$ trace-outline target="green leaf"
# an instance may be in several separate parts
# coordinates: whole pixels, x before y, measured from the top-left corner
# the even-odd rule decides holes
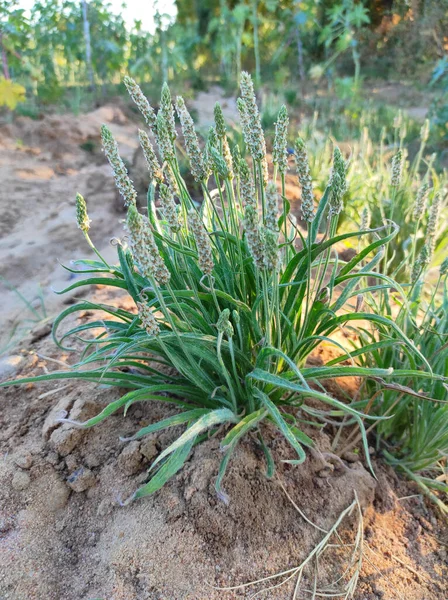
[[[132,500],[141,498],[152,494],[162,488],[164,484],[180,470],[186,461],[195,441],[196,436],[192,435],[182,446],[178,447],[164,463],[157,472],[146,485],[140,487],[126,503]]]
[[[254,427],[264,419],[267,414],[267,409],[260,409],[243,418],[243,419],[229,431],[221,443],[221,450],[226,451],[228,447],[243,437],[250,429]]]
[[[126,442],[139,439],[151,433],[171,427],[184,424],[196,419],[209,412],[209,409],[195,409],[180,413],[142,428],[137,433],[130,437],[126,438],[120,438],[121,441]]]
[[[186,443],[192,438],[194,438],[203,431],[215,425],[227,422],[236,422],[237,418],[232,411],[226,408],[209,411],[209,412],[201,417],[183,433],[180,437],[161,453],[151,466],[151,470],[166,456],[170,454]]]
[[[290,460],[282,461],[291,464],[300,464],[304,462],[306,458],[306,455],[301,445],[282,416],[276,405],[272,402],[268,396],[259,390],[257,388],[254,392],[264,405],[271,417],[282,433],[287,440],[297,453],[299,457],[299,460]]]

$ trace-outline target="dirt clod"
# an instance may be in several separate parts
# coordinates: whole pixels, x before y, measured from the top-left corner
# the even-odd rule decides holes
[[[19,450],[15,455],[13,459],[15,464],[22,469],[30,469],[33,463],[33,458],[30,452],[26,450]]]
[[[20,491],[24,490],[30,486],[31,480],[29,475],[25,471],[18,470],[14,474],[12,481],[12,486],[16,491]]]
[[[158,452],[157,442],[155,438],[150,437],[142,442],[140,446],[140,453],[149,461],[153,460],[157,456]]]
[[[80,442],[84,435],[84,431],[65,424],[64,426],[56,430],[51,434],[50,441],[51,447],[61,456],[66,456],[72,452]]]
[[[142,455],[140,451],[140,446],[139,442],[135,440],[127,444],[121,453],[118,458],[118,465],[124,474],[128,475],[132,475],[139,472],[142,466]]]
[[[71,489],[77,493],[85,491],[89,488],[95,485],[95,477],[93,473],[88,468],[81,467],[75,471],[67,478],[67,482]]]

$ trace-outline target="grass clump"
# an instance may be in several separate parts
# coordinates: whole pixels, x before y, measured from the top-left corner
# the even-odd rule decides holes
[[[157,115],[134,82],[126,77],[127,88],[143,114],[151,136],[158,148],[158,157],[147,133],[139,134],[147,161],[149,187],[145,215],[138,212],[135,191],[110,130],[102,126],[103,146],[127,208],[126,235],[117,245],[118,263],[110,266],[99,254],[88,236],[90,225],[84,200],[78,195],[78,224],[97,255],[95,259],[75,261],[89,276],[71,285],[67,290],[98,283],[126,290],[135,302],[135,312],[83,301],[64,310],[54,323],[53,337],[62,348],[69,336],[76,336],[86,349],[71,372],[59,372],[21,381],[73,378],[105,383],[129,390],[122,397],[108,405],[100,414],[77,426],[92,427],[116,411],[141,401],[161,401],[177,405],[180,413],[136,431],[133,440],[165,428],[184,425],[186,430],[154,460],[149,470],[149,480],[130,499],[154,493],[183,466],[193,447],[213,432],[222,432],[221,447],[223,455],[215,486],[220,498],[227,499],[221,483],[230,459],[239,441],[250,432],[254,432],[266,456],[267,474],[271,477],[275,466],[265,436],[267,423],[276,428],[295,452],[287,462],[297,465],[305,460],[305,448],[314,444],[302,425],[358,425],[370,466],[363,414],[355,401],[342,402],[327,392],[324,381],[335,377],[358,376],[388,382],[393,374],[389,364],[378,368],[348,365],[305,366],[308,355],[323,341],[349,352],[331,336],[345,325],[369,322],[380,337],[395,338],[413,358],[414,373],[424,373],[431,369],[423,356],[393,319],[376,312],[363,310],[356,298],[372,293],[364,281],[374,277],[374,291],[393,286],[405,293],[386,275],[376,272],[389,242],[398,234],[394,224],[336,234],[347,191],[347,166],[338,148],[334,147],[334,161],[321,201],[316,203],[305,142],[300,138],[296,141],[295,167],[302,190],[302,213],[306,216],[307,232],[298,229],[285,194],[287,113],[282,107],[276,127],[274,166],[268,166],[264,134],[250,76],[243,72],[241,79],[242,96],[238,103],[245,143],[250,155],[245,159],[239,146],[230,147],[220,105],[215,106],[215,122],[203,148],[182,98],[175,101],[193,177],[202,190],[203,200],[199,207],[193,200],[179,168],[175,112],[168,87],[164,85]],[[68,315],[86,309],[103,311],[112,316],[76,326],[58,338],[59,325]],[[369,240],[350,261],[339,260],[336,246],[348,240],[357,241],[369,235]],[[357,357],[372,351],[372,344],[357,350]]]
[[[401,303],[392,295],[396,322],[430,362],[435,376],[429,379],[419,377],[414,370],[414,359],[399,342],[392,332],[392,343],[382,351],[363,355],[365,367],[380,368],[386,365],[410,370],[409,375],[401,381],[401,385],[391,384],[385,386],[372,381],[367,383],[364,411],[391,418],[375,423],[377,434],[377,445],[389,463],[415,481],[420,487],[444,512],[448,514],[448,507],[434,492],[448,493],[447,461],[448,451],[448,258],[444,259],[439,269],[436,283],[432,286],[426,281],[428,268],[427,250],[420,255],[414,263],[412,283],[407,289],[406,303]],[[372,341],[372,337],[365,332],[361,335],[365,344]]]
[[[373,228],[394,223],[400,227],[391,248],[384,254],[382,272],[389,275],[401,283],[410,283],[412,266],[427,241],[431,242],[429,256],[430,262],[439,266],[444,257],[448,240],[445,224],[448,217],[447,196],[448,182],[447,173],[436,169],[436,155],[427,155],[427,144],[430,131],[428,121],[422,126],[418,145],[408,149],[406,142],[406,122],[400,113],[396,119],[391,133],[384,129],[378,146],[372,142],[370,128],[362,126],[359,138],[344,148],[349,156],[347,175],[349,184],[345,198],[346,208],[339,222],[339,231],[347,231],[356,224],[362,228],[363,222],[362,215],[367,213],[369,225]],[[312,176],[321,192],[325,190],[327,184],[325,173],[332,160],[333,146],[329,143],[323,143],[312,124],[310,134],[314,151],[311,157],[310,166]]]

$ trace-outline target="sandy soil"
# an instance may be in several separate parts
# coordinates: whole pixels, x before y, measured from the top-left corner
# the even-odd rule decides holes
[[[266,432],[278,466],[276,477],[268,481],[262,456],[255,439],[248,437],[236,452],[224,484],[231,501],[227,506],[216,497],[214,483],[220,459],[219,439],[213,438],[195,449],[184,469],[156,495],[123,507],[119,504],[144,481],[148,464],[173,437],[175,430],[125,445],[118,438],[174,412],[154,402],[132,406],[126,417],[118,413],[90,431],[57,422],[64,410],[72,419],[85,420],[100,411],[104,405],[117,397],[118,391],[87,384],[48,383],[14,387],[2,391],[0,450],[0,598],[11,600],[208,600],[249,598],[258,588],[232,592],[216,591],[212,586],[234,586],[297,566],[323,536],[300,517],[280,487],[280,482],[308,518],[322,528],[329,528],[352,501],[356,490],[364,512],[364,560],[355,600],[442,600],[447,569],[446,528],[418,493],[375,459],[376,481],[366,470],[358,454],[338,464],[328,453],[330,439],[325,431],[314,435],[318,447],[299,468],[280,463],[291,456],[289,448],[270,431]],[[56,349],[47,330],[37,330],[22,344],[13,366],[18,377],[62,369],[75,358]],[[347,557],[330,554],[319,561],[319,586],[342,575]],[[292,598],[292,582],[259,597],[283,600]],[[355,517],[345,522],[339,533],[346,544],[354,540]],[[109,297],[104,289],[95,291],[99,300],[128,306],[127,298]],[[314,564],[304,579],[305,587],[312,587]]]
[[[353,454],[340,463],[321,453],[329,452],[329,432],[313,433],[318,449],[298,468],[280,462],[291,457],[290,450],[271,431],[266,433],[279,466],[274,480],[266,480],[264,461],[255,439],[248,437],[236,453],[224,484],[231,501],[227,506],[216,497],[214,483],[220,459],[219,439],[212,438],[194,450],[185,468],[155,496],[123,507],[119,504],[145,480],[148,465],[177,432],[158,434],[139,443],[122,444],[118,438],[174,412],[155,403],[134,405],[125,417],[119,412],[94,429],[82,431],[57,421],[64,411],[73,419],[86,420],[119,395],[119,391],[93,384],[51,383],[13,387],[0,390],[0,600],[208,600],[249,598],[258,588],[226,592],[211,587],[236,585],[296,566],[324,535],[305,522],[286,497],[280,483],[309,518],[322,528],[330,528],[357,493],[364,511],[364,559],[355,600],[442,600],[445,596],[444,580],[448,574],[446,528],[433,508],[416,491],[373,456],[377,481],[368,473],[359,455]],[[123,235],[110,172],[99,149],[98,126],[107,121],[118,139],[125,159],[133,162],[137,129],[118,108],[105,107],[82,117],[48,117],[36,123],[25,119],[0,130],[1,220],[0,256],[1,274],[38,307],[36,283],[42,286],[50,322],[37,324],[0,364],[0,378],[22,377],[66,368],[77,356],[58,350],[49,336],[51,317],[66,299],[51,294],[71,281],[58,264],[89,253],[74,220],[74,194],[79,190],[88,200],[95,242],[103,252],[111,256],[110,237]],[[11,291],[2,291],[2,345],[6,342],[15,323],[23,323],[25,310]],[[330,553],[319,562],[319,585],[343,574],[344,556]],[[102,301],[128,306],[128,298],[98,288],[92,292]],[[293,582],[258,597],[282,600],[292,598]],[[345,542],[353,541],[356,524],[354,517],[344,522],[340,533]],[[313,585],[314,563],[304,578],[305,588]],[[351,381],[345,391],[354,391],[357,382]]]
[[[48,314],[53,314],[63,300],[52,292],[67,286],[69,275],[57,262],[68,264],[74,257],[87,256],[89,249],[75,222],[75,195],[78,191],[84,195],[89,206],[89,212],[95,228],[93,236],[97,246],[108,255],[114,255],[108,241],[114,236],[121,235],[120,215],[115,211],[115,191],[109,168],[100,149],[99,128],[103,122],[109,125],[119,141],[123,158],[131,161],[138,142],[136,135],[137,127],[129,122],[118,108],[104,107],[80,118],[69,116],[49,116],[38,122],[20,117],[14,124],[0,128],[0,176],[2,183],[0,194],[0,275],[29,301],[42,314],[38,294],[38,286],[42,288]],[[24,319],[35,318],[15,294],[0,281],[2,304],[0,350],[4,347],[15,327],[25,327]]]

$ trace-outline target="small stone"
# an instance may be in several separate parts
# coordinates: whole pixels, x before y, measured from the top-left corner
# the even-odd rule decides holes
[[[28,469],[32,466],[33,462],[33,458],[30,452],[26,451],[27,450],[22,450],[17,453],[13,458],[15,465],[23,469]]]
[[[149,461],[156,457],[158,451],[156,439],[150,437],[142,442],[140,446],[140,453]]]
[[[22,356],[16,355],[12,355],[0,359],[0,379],[10,378],[16,375],[23,367],[26,361],[26,359]]]
[[[24,490],[29,486],[31,481],[30,476],[26,472],[22,471],[16,471],[13,477],[12,482],[12,486],[15,490],[20,491]]]
[[[139,449],[140,445],[138,441],[132,441],[126,445],[124,449],[118,458],[118,464],[121,470],[128,475],[132,475],[140,471],[141,468],[142,456]]]
[[[68,477],[67,482],[71,489],[77,493],[82,492],[93,486],[96,482],[94,474],[88,468],[81,467],[75,471]]]

